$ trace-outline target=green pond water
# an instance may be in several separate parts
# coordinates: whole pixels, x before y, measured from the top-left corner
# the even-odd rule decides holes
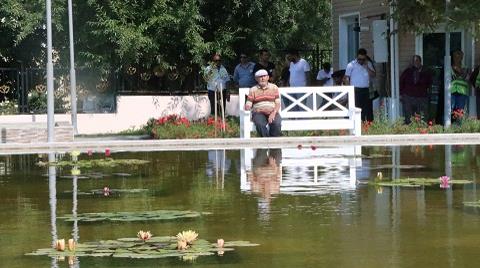
[[[42,256],[25,256],[38,249],[50,247],[56,238],[77,238],[80,243],[136,236],[138,230],[149,230],[156,236],[173,236],[184,230],[196,230],[201,238],[215,243],[219,237],[226,241],[243,240],[261,245],[254,247],[239,247],[222,255],[201,256],[193,260],[183,260],[178,257],[155,259],[138,259],[103,257],[78,257],[70,267],[171,267],[175,266],[222,267],[477,267],[480,259],[480,210],[464,206],[464,202],[480,200],[476,182],[480,180],[480,146],[447,146],[379,147],[361,147],[362,156],[352,156],[351,152],[360,148],[310,148],[277,150],[153,152],[112,153],[112,159],[138,159],[151,161],[145,165],[82,169],[78,179],[71,178],[71,167],[43,167],[35,165],[40,161],[48,161],[48,155],[0,155],[0,267],[69,267],[68,261]],[[198,217],[173,220],[79,222],[58,218],[73,213],[108,212],[138,212],[155,210],[187,210],[212,213]],[[378,172],[382,172],[384,180],[395,178],[437,178],[447,174],[451,179],[473,180],[472,184],[450,185],[444,189],[438,184],[426,187],[378,187],[372,185]],[[85,152],[78,159],[100,159],[104,157],[100,152],[89,157]],[[113,190],[109,196],[104,196],[101,190],[106,186]],[[69,154],[57,155],[58,160],[70,160]],[[138,189],[130,194],[127,189]]]

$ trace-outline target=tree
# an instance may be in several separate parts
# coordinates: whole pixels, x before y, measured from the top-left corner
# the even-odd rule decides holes
[[[440,24],[445,23],[446,26],[452,29],[455,28],[464,28],[472,30],[473,25],[479,26],[480,22],[480,6],[476,0],[450,0],[450,4],[446,10],[446,0],[417,0],[413,1],[409,0],[398,0],[394,1],[390,0],[389,2],[395,9],[393,16],[399,23],[402,31],[421,32],[426,32],[433,31]],[[476,27],[474,31],[478,32],[480,31],[480,27]]]

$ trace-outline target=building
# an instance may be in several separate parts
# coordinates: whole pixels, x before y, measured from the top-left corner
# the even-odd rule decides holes
[[[430,105],[430,115],[439,122],[443,115],[443,92],[444,84],[443,67],[445,52],[445,27],[440,25],[435,32],[425,33],[403,33],[397,23],[389,20],[390,6],[383,0],[332,0],[333,46],[333,66],[334,70],[345,69],[347,64],[355,58],[357,49],[361,47],[365,48],[376,63],[377,77],[375,84],[385,96],[391,97],[390,111],[395,117],[395,110],[398,106],[398,78],[402,71],[409,66],[412,56],[416,54],[422,56],[424,65],[432,70],[434,74],[434,83]],[[460,49],[465,53],[464,66],[471,68],[479,63],[480,53],[478,53],[480,46],[476,43],[467,29],[456,29],[451,32],[451,50]],[[474,97],[470,97],[469,114],[476,114]],[[389,28],[393,29],[393,34],[389,36]]]

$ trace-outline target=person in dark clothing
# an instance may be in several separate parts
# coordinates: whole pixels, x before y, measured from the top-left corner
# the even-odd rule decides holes
[[[421,56],[415,54],[412,59],[412,64],[402,74],[400,78],[400,95],[404,113],[405,115],[405,123],[410,123],[410,118],[416,114],[423,116],[425,120],[429,118],[428,112],[429,90],[431,87],[433,78],[431,72],[423,68]]]
[[[270,78],[269,82],[273,83],[275,81],[276,77],[275,68],[275,64],[269,61],[270,59],[270,54],[268,50],[266,49],[261,49],[259,52],[259,59],[258,63],[255,64],[253,71],[254,74],[258,71],[263,69],[267,71]]]
[[[471,77],[470,75],[470,81],[471,85],[473,85],[475,92],[476,101],[476,105],[477,119],[480,119],[480,74],[479,76],[480,70],[480,65],[473,70]]]

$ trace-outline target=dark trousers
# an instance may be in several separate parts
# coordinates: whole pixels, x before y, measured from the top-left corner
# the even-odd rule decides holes
[[[355,106],[362,109],[361,114],[361,120],[364,121],[373,121],[373,108],[372,101],[370,98],[369,88],[359,88],[355,87]]]
[[[262,113],[258,113],[254,112],[252,116],[252,119],[256,127],[257,133],[262,137],[277,137],[281,136],[281,118],[279,114],[277,113],[273,122],[269,124],[268,121],[268,116]],[[268,129],[267,127],[268,124]]]
[[[414,97],[406,95],[400,97],[402,97],[402,103],[405,119],[405,123],[408,123],[407,124],[411,122],[411,117],[415,115],[416,114],[420,114],[422,115],[424,120],[426,121],[430,119],[429,117],[428,110],[429,106],[428,105],[428,97]]]
[[[469,96],[457,93],[453,93],[452,95],[451,93],[451,99],[452,111],[457,110],[464,110],[466,109],[469,98]]]
[[[215,113],[215,91],[208,90],[208,96],[210,103],[211,111],[211,115],[214,115]],[[217,92],[217,115],[221,115],[220,93],[221,92]],[[226,92],[227,91],[223,90],[223,105],[225,113],[226,115],[226,100],[225,95],[226,97]]]

